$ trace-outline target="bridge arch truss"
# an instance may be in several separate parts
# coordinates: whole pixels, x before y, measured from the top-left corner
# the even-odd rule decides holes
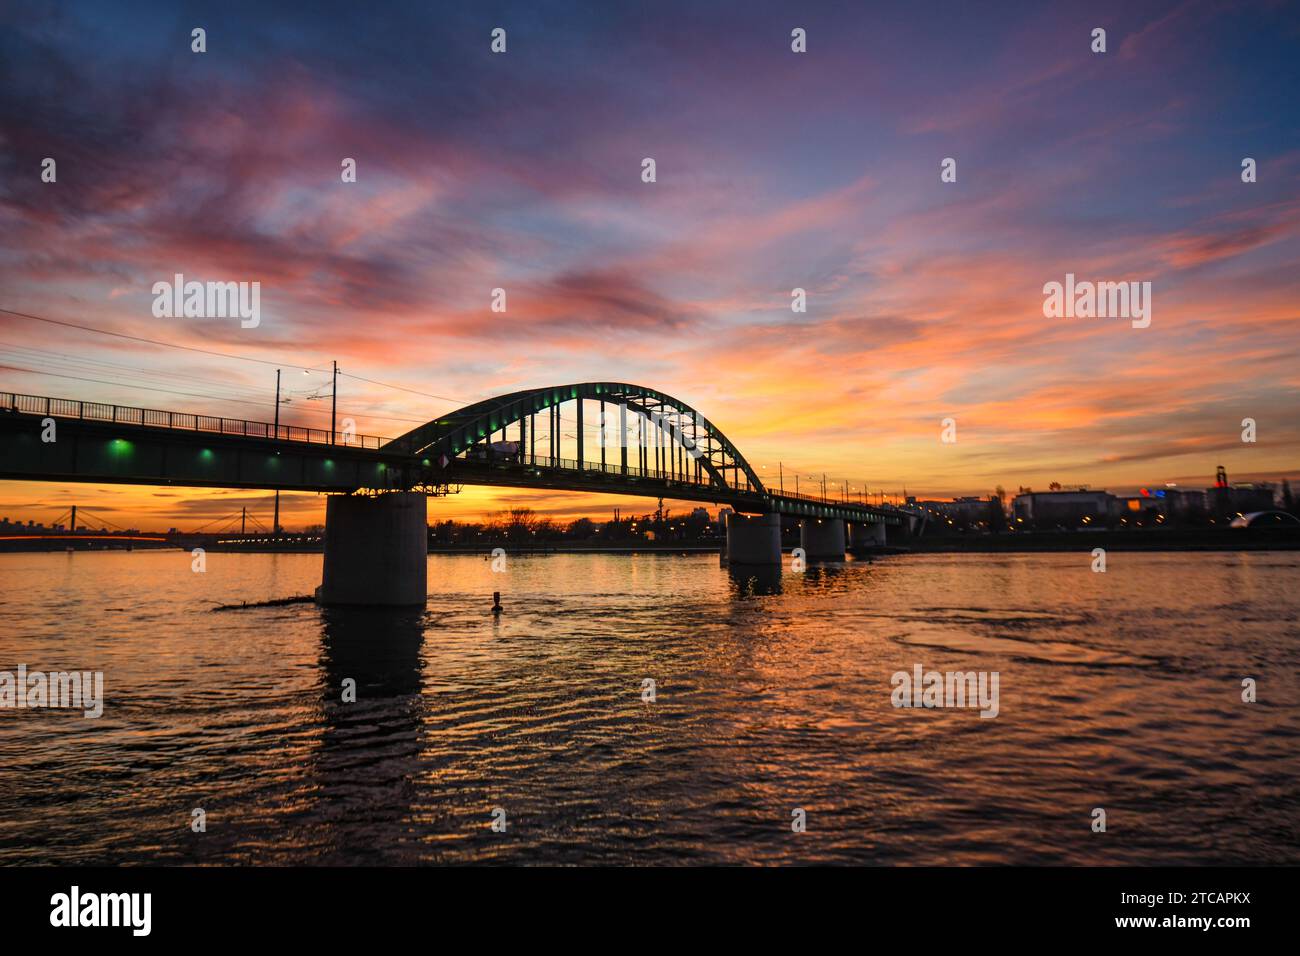
[[[756,471],[721,430],[690,405],[661,391],[627,383],[590,382],[523,390],[474,403],[432,420],[381,448],[417,457],[425,468],[434,473],[456,459],[471,456],[490,457],[494,442],[502,442],[513,431],[521,462],[587,467],[610,474],[668,476],[713,488],[722,494],[767,495]],[[565,421],[561,409],[571,405],[575,414],[567,423],[576,426],[570,444],[576,446],[577,460],[567,461],[562,456]],[[547,446],[538,455],[539,415],[548,417]],[[590,431],[594,428],[598,451],[591,448]]]

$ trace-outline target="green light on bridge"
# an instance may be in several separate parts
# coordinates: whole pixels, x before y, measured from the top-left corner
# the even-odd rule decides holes
[[[202,449],[199,454],[200,459],[205,463],[210,463],[215,457],[211,449]]]
[[[109,451],[110,455],[116,458],[126,457],[130,455],[133,450],[133,446],[129,441],[121,439],[113,439],[109,445]]]

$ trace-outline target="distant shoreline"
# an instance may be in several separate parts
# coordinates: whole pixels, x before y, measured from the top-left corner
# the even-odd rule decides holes
[[[1140,530],[1025,532],[994,534],[949,535],[906,539],[902,544],[912,553],[1076,552],[1102,548],[1109,551],[1165,551],[1169,552],[1261,550],[1278,551],[1300,550],[1300,532],[1291,528],[1183,529],[1156,528]]]
[[[910,537],[902,536],[888,546],[853,548],[848,553],[861,558],[902,554],[990,553],[1070,553],[1101,548],[1110,551],[1185,552],[1288,551],[1300,550],[1300,532],[1290,528],[1206,529],[1157,529],[1144,530],[1028,532]],[[585,554],[721,554],[721,540],[705,542],[606,542],[562,541],[526,546],[497,541],[473,545],[430,545],[429,554],[490,556],[497,547],[512,555]],[[309,547],[290,541],[278,549],[259,542],[245,547],[229,544],[208,547],[215,553],[322,553],[320,544]],[[61,553],[65,548],[42,542],[23,542],[27,547],[0,547],[0,553]],[[75,548],[77,553],[128,551],[108,538],[91,546]],[[171,550],[171,545],[135,544],[133,551]],[[789,553],[798,543],[786,541],[782,551]]]

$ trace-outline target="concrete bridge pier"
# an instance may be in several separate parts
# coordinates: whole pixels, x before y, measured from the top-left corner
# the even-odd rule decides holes
[[[886,525],[882,522],[874,523],[854,523],[852,531],[852,548],[869,549],[875,547],[884,547],[886,543]]]
[[[781,527],[779,514],[767,514],[752,516],[729,513],[727,517],[723,560],[730,565],[763,565],[781,567]]]
[[[325,605],[413,606],[426,603],[428,546],[426,495],[419,492],[392,492],[376,495],[332,495],[327,500],[322,583],[316,592],[316,602]]]
[[[818,519],[808,518],[801,523],[800,544],[808,561],[842,561],[845,556],[845,525],[843,519]]]

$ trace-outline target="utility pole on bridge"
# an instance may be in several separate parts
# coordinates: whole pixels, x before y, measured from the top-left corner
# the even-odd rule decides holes
[[[338,364],[336,360],[333,363],[333,380],[331,400],[331,445],[337,444],[336,419],[337,385],[338,375]]]
[[[277,368],[274,436],[277,442],[279,439],[279,414],[280,400],[281,370]],[[274,514],[273,521],[273,535],[279,535],[279,519],[280,491],[276,487],[275,492]]]

